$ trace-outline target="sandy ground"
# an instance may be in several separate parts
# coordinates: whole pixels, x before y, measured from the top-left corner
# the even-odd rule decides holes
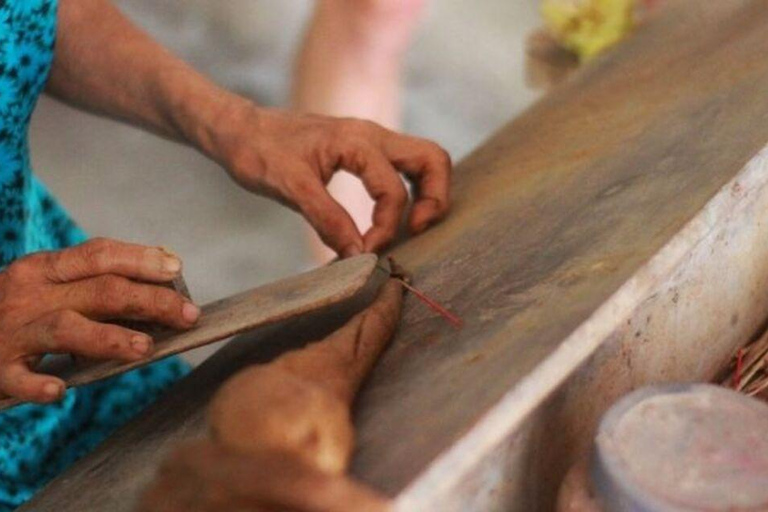
[[[239,190],[219,168],[193,150],[116,123],[83,114],[44,98],[34,116],[31,133],[34,167],[89,233],[170,247],[184,257],[186,276],[194,297],[202,303],[311,267],[303,222],[298,216],[275,204]],[[523,43],[525,35],[538,24],[534,0],[489,0],[477,2],[434,0],[427,22],[422,27],[408,59],[405,130],[440,141],[457,160],[535,99],[536,94],[523,85]],[[285,105],[292,59],[311,2],[303,0],[122,0],[116,2],[141,26],[220,83],[249,95],[262,104]],[[211,352],[204,349],[190,356],[196,362]]]

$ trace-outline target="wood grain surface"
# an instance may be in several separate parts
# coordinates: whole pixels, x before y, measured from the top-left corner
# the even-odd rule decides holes
[[[692,218],[768,141],[768,2],[739,0],[711,2],[676,0],[668,11],[640,29],[636,36],[577,75],[502,130],[456,167],[454,212],[445,223],[398,248],[393,255],[414,273],[416,285],[432,291],[465,319],[466,327],[458,333],[426,313],[418,304],[406,303],[402,332],[380,362],[362,398],[358,418],[360,446],[353,469],[367,481],[395,495],[414,482],[437,457],[461,438],[504,396],[549,355]],[[543,389],[527,392],[540,397]]]
[[[62,510],[85,511],[131,511],[137,492],[144,487],[169,449],[180,441],[202,435],[206,430],[205,406],[220,385],[235,372],[249,365],[267,362],[284,352],[325,336],[337,328],[347,319],[371,302],[388,276],[388,272],[376,271],[357,293],[316,311],[269,326],[260,331],[236,337],[192,372],[194,376],[181,380],[138,418],[112,436],[93,453],[77,463],[68,471],[53,482],[32,501],[21,509],[57,512]]]
[[[61,377],[69,387],[82,385],[123,373],[161,359],[228,338],[237,334],[274,324],[321,309],[354,296],[369,282],[378,262],[377,256],[368,254],[337,262],[321,268],[259,287],[203,306],[201,319],[196,327],[187,331],[156,330],[152,332],[155,342],[154,349],[150,356],[142,360],[133,362],[101,361],[80,361],[65,355],[47,357],[40,366],[39,371]],[[0,400],[0,410],[21,403],[16,399],[7,398]]]
[[[504,128],[455,168],[454,211],[448,220],[396,249],[393,255],[413,274],[415,283],[464,318],[465,327],[457,332],[412,297],[407,297],[401,330],[363,391],[357,411],[359,449],[352,468],[359,477],[394,496],[408,493],[436,460],[466,435],[509,393],[665,245],[768,141],[768,2],[761,0],[678,0],[626,43],[599,59]],[[25,510],[51,511],[130,510],[130,499],[152,473],[157,453],[175,440],[200,433],[202,411],[216,385],[243,365],[244,352],[250,362],[269,358],[275,341],[319,334],[330,316],[320,316],[273,332],[256,343],[242,340],[231,343],[158,404],[49,486]],[[539,400],[557,384],[554,379],[543,386],[520,391],[528,400]]]

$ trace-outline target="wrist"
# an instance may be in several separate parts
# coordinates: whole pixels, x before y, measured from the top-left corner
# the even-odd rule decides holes
[[[191,80],[187,77],[168,77],[163,95],[166,99],[168,120],[177,133],[181,141],[194,147],[210,158],[222,164],[226,159],[226,148],[237,134],[242,123],[242,119],[247,113],[252,119],[259,108],[249,100],[215,85],[202,77],[198,80]]]

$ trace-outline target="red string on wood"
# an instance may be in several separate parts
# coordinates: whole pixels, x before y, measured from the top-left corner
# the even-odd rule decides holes
[[[442,316],[455,328],[460,329],[463,327],[463,320],[453,313],[429,297],[424,293],[411,285],[401,278],[397,278],[400,283],[407,289],[428,306]]]

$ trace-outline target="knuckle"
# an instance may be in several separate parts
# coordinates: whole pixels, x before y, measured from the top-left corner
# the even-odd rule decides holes
[[[381,129],[376,123],[366,120],[354,118],[348,118],[337,121],[337,135],[344,141],[364,139],[371,135],[372,133]]]
[[[311,179],[303,178],[298,178],[291,181],[287,184],[288,192],[289,196],[293,198],[305,199],[314,197],[316,194],[316,187]]]
[[[115,245],[113,241],[105,238],[98,238],[87,242],[84,246],[84,258],[87,265],[94,271],[98,273],[106,270],[109,266],[115,255]]]
[[[432,141],[422,139],[425,154],[427,158],[427,162],[431,164],[433,172],[435,170],[442,172],[447,172],[451,170],[452,162],[450,155],[443,147]]]
[[[68,310],[63,310],[55,313],[53,315],[50,322],[50,337],[53,342],[57,344],[63,343],[70,339],[72,334],[71,331],[79,316],[74,311]]]
[[[41,262],[42,254],[34,254],[17,260],[10,264],[5,270],[5,274],[11,281],[16,282],[26,281],[32,277],[35,271],[35,269]]]
[[[349,144],[345,155],[345,160],[344,164],[349,167],[348,171],[358,175],[360,169],[367,163],[369,155],[372,151],[372,147],[369,141],[362,139],[355,139],[352,144]]]
[[[372,162],[376,162],[376,155],[377,151],[368,141],[363,142],[357,142],[351,145],[345,155],[344,162],[346,170],[360,177],[365,177],[369,175],[381,175],[381,167],[374,165],[368,165]]]
[[[364,119],[358,119],[357,122],[359,126],[359,131],[366,133],[371,133],[383,131],[383,129],[380,125],[373,121]]]
[[[114,241],[110,239],[105,237],[95,237],[90,239],[83,244],[84,247],[97,248],[106,247],[110,246]]]

